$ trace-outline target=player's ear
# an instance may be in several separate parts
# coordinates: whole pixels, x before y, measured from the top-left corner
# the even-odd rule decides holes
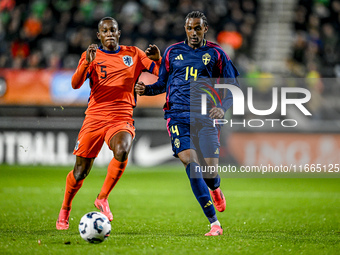
[[[97,32],[97,37],[100,41],[100,34],[101,33]]]
[[[208,31],[208,26],[205,26],[204,31],[204,33],[207,33]]]
[[[118,33],[118,39],[121,35],[121,30],[119,30]]]

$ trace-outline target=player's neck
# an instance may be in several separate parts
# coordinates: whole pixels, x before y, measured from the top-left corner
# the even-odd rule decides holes
[[[116,46],[111,48],[107,47],[103,45],[102,44],[102,49],[106,51],[109,51],[114,52],[118,50],[119,49],[119,45],[117,43]]]
[[[203,39],[199,44],[195,44],[195,45],[188,43],[190,42],[187,43],[189,47],[190,47],[195,50],[196,49],[197,49],[203,46],[204,44],[204,40],[206,39]]]

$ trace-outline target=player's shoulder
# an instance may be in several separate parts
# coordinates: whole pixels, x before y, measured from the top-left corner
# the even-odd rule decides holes
[[[120,45],[120,53],[130,53],[128,52],[133,53],[135,53],[139,51],[141,51],[141,49],[137,48],[139,47],[133,46]]]
[[[181,49],[185,47],[184,42],[185,41],[180,41],[182,42],[175,43],[166,48],[165,52],[168,52],[175,49]]]
[[[146,56],[145,52],[136,46],[127,46],[121,45],[121,49],[120,54],[126,56],[124,55],[128,55],[136,59],[141,58],[144,56]]]
[[[226,56],[227,59],[230,60],[230,58],[225,52],[222,47],[218,44],[210,41],[206,41],[206,46],[210,48],[215,50],[216,51],[220,54]]]
[[[81,55],[81,58],[86,58],[86,52],[88,51],[84,51]]]
[[[164,53],[164,57],[165,55],[166,59],[170,59],[177,54],[183,50],[185,46],[184,41],[176,43],[175,43],[166,48],[165,52]]]
[[[207,47],[211,48],[215,48],[221,50],[222,50],[221,46],[218,44],[211,41],[206,40],[205,44],[206,44]]]
[[[185,46],[185,42],[183,41],[179,42],[173,44],[168,47],[169,48],[181,48]]]

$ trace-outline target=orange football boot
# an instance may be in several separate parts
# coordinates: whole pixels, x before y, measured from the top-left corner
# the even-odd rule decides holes
[[[223,231],[222,227],[217,225],[213,225],[211,228],[211,229],[207,234],[206,232],[205,236],[214,236],[223,235]]]
[[[215,189],[217,190],[210,190],[210,193],[214,204],[216,208],[219,212],[223,212],[226,208],[226,201],[224,196],[220,188]]]
[[[59,214],[58,219],[56,222],[56,229],[59,230],[67,230],[69,227],[69,220],[70,210],[61,209]]]
[[[110,221],[112,221],[113,220],[113,216],[110,210],[108,200],[106,198],[102,199],[99,199],[97,198],[94,203],[95,207],[99,209],[109,220]]]

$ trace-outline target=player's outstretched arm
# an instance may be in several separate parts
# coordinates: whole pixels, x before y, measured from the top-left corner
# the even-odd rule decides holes
[[[135,87],[135,91],[139,96],[140,94],[140,96],[144,94],[145,90],[145,86],[146,87],[144,83],[141,81],[140,81],[136,83]]]
[[[155,61],[159,61],[161,57],[161,54],[159,49],[155,44],[151,45],[151,43],[148,48],[145,51],[145,53],[149,59]]]
[[[98,47],[97,44],[92,44],[87,48],[86,52],[85,59],[83,54],[81,59],[80,60],[77,68],[73,76],[72,75],[72,79],[71,83],[73,88],[76,89],[80,88],[86,79],[87,73],[91,63],[95,58],[96,56],[96,51]]]
[[[153,67],[155,67],[152,73],[159,76],[157,82],[154,83],[150,85],[144,86],[146,85],[142,82],[138,82],[135,86],[135,92],[140,95],[152,96],[164,93],[166,92],[166,87],[168,76],[168,71],[165,66],[164,59],[164,57],[160,59],[160,53],[158,47],[155,45],[150,45],[150,47],[145,52],[139,51],[142,52],[144,56],[144,60],[146,59],[149,63],[150,61],[150,56],[153,55],[155,59],[159,58],[159,60],[155,62],[156,61],[152,62],[157,64]],[[159,73],[158,70],[158,65],[159,67]],[[147,53],[149,55],[146,57]]]

